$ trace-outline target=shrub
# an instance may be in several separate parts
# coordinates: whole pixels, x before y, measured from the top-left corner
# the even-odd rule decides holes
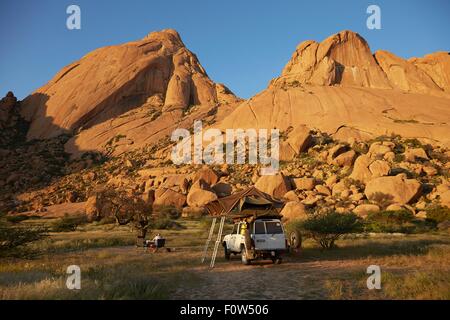
[[[431,207],[426,210],[427,214],[427,219],[435,221],[437,223],[439,223],[450,220],[450,208],[444,206],[438,205],[436,205]]]
[[[47,230],[43,228],[39,227],[21,227],[13,226],[9,223],[4,221],[0,221],[0,255],[7,256],[13,253],[16,248],[42,239],[47,236]]]
[[[317,242],[325,249],[329,249],[335,247],[335,241],[342,235],[350,233],[358,232],[362,230],[362,224],[360,219],[355,213],[338,213],[334,211],[328,211],[328,212],[317,214],[306,219],[302,224],[302,228]]]
[[[386,208],[387,207],[394,202],[393,197],[392,195],[387,194],[380,192],[376,192],[372,194],[371,193],[369,200],[377,204],[382,208]]]
[[[422,221],[416,220],[414,216],[410,211],[406,210],[401,210],[397,211],[385,211],[375,212],[369,213],[365,222],[365,232],[386,233],[415,233],[427,231],[432,227],[430,224]]]
[[[77,227],[83,224],[87,223],[87,219],[85,215],[80,215],[70,216],[67,214],[65,214],[64,217],[57,220],[53,223],[52,227],[52,231],[57,232],[66,232],[75,231]]]
[[[15,215],[11,216],[8,216],[6,217],[6,221],[13,223],[18,223],[29,219],[31,217],[29,217],[25,215]]]
[[[163,217],[167,217],[171,219],[178,219],[181,215],[181,214],[180,210],[175,207],[171,206],[157,206],[159,207],[155,208],[154,213],[158,216]]]
[[[177,230],[182,229],[183,229],[183,226],[174,220],[167,217],[156,217],[151,224],[152,229],[166,230],[173,229]]]
[[[399,163],[404,161],[405,159],[405,158],[404,154],[395,154],[394,161],[394,162]]]

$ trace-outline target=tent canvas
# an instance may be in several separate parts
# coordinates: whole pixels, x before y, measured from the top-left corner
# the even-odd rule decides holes
[[[281,208],[284,203],[271,197],[271,196],[261,191],[254,187],[251,187],[247,189],[223,198],[220,198],[206,205],[206,209],[210,215],[214,216],[223,215],[241,216],[260,215],[278,215]]]

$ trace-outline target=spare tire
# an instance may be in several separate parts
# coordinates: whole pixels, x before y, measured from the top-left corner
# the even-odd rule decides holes
[[[301,247],[302,241],[302,237],[300,231],[296,230],[292,230],[294,231],[289,232],[288,239],[289,246],[293,249],[297,249]]]

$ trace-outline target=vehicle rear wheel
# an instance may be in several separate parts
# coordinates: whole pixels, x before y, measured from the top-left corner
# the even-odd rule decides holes
[[[250,263],[250,261],[247,255],[247,251],[244,246],[243,248],[242,246],[241,254],[241,258],[242,264],[247,265],[251,264]]]
[[[230,251],[226,248],[228,247],[224,246],[224,256],[226,260],[230,260]]]
[[[274,265],[275,264],[280,264],[282,263],[282,259],[281,257],[277,255],[278,256],[271,257],[271,259]]]

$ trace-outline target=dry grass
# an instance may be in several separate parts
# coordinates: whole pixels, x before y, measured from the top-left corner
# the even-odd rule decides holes
[[[363,259],[367,266],[371,264],[379,265],[381,268],[381,290],[368,290],[366,283],[368,275],[362,270],[345,272],[336,279],[328,279],[325,284],[330,299],[439,299],[446,300],[450,299],[450,245],[447,239],[443,244],[433,243],[423,240],[408,252],[382,256],[368,257]]]
[[[80,227],[74,232],[54,233],[47,239],[31,246],[36,254],[28,258],[12,258],[0,260],[0,299],[157,299],[182,298],[186,299],[232,297],[240,284],[250,281],[256,285],[251,286],[245,285],[239,296],[243,299],[258,298],[276,299],[280,298],[303,299],[450,299],[450,238],[447,234],[358,236],[337,241],[338,249],[323,251],[312,241],[305,241],[302,255],[286,257],[285,262],[279,266],[268,264],[247,267],[240,264],[239,257],[235,257],[230,261],[225,261],[220,250],[217,262],[217,268],[212,272],[200,264],[201,250],[208,232],[209,224],[204,221],[181,221],[186,229],[153,231],[162,233],[168,240],[167,245],[173,252],[144,253],[142,249],[134,247],[134,233],[127,227],[91,224]],[[82,289],[73,291],[65,287],[67,266],[75,264],[82,268]],[[371,264],[379,265],[382,270],[382,290],[368,290],[366,286],[367,275],[364,270]]]

